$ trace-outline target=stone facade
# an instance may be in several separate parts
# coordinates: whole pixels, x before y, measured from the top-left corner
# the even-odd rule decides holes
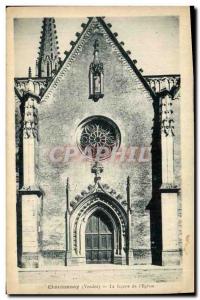
[[[180,260],[181,238],[180,220],[181,214],[180,196],[178,197],[180,182],[180,144],[178,115],[180,98],[176,96],[180,86],[180,77],[176,75],[152,78],[151,76],[143,76],[116,38],[103,18],[90,18],[87,24],[82,24],[83,30],[77,37],[77,41],[71,43],[72,47],[63,62],[59,61],[50,79],[38,69],[35,77],[15,79],[16,94],[18,99],[16,106],[17,138],[18,146],[17,171],[19,175],[18,208],[18,219],[22,229],[18,228],[18,243],[19,265],[23,267],[31,266],[81,264],[86,264],[85,230],[90,217],[97,212],[102,213],[113,224],[112,263],[121,264],[178,264]],[[116,155],[97,163],[95,170],[93,161],[80,154],[78,132],[80,126],[90,118],[94,121],[110,124],[119,129],[119,140]],[[49,31],[55,22],[48,20],[43,22],[43,31],[47,30],[45,24],[50,22]],[[91,93],[91,82],[97,84]],[[100,70],[94,66],[95,62],[101,66]],[[53,56],[58,49],[53,46]],[[41,42],[45,43],[45,32]],[[169,110],[170,118],[165,119]],[[176,119],[172,129],[174,114]],[[172,242],[167,238],[172,234]],[[90,72],[91,62],[94,71]],[[42,43],[42,49],[46,48]],[[52,35],[48,33],[47,38]]]

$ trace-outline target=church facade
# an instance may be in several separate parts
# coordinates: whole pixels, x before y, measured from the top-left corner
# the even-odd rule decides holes
[[[143,75],[142,70],[137,68],[137,61],[130,58],[130,51],[125,51],[123,42],[118,41],[117,34],[111,31],[112,24],[107,24],[104,17],[91,17],[86,24],[81,24],[82,31],[76,33],[77,41],[71,41],[71,50],[65,53],[65,60],[60,60],[55,18],[44,18],[35,75],[30,70],[27,77],[15,78],[16,112],[16,126],[17,238],[18,266],[24,268],[36,268],[44,266],[58,265],[62,266],[92,264],[147,265],[178,265],[181,261],[181,228],[180,131],[179,113],[180,93],[180,75]]]

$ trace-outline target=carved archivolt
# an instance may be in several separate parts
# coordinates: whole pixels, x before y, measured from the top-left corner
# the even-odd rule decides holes
[[[71,233],[73,240],[72,250],[75,255],[85,256],[85,228],[88,219],[91,215],[95,211],[99,210],[106,214],[112,222],[114,230],[114,235],[115,253],[119,254],[126,249],[127,220],[127,214],[124,208],[119,201],[97,189],[94,193],[91,193],[78,202],[71,214],[70,220],[71,226]]]
[[[120,203],[118,204],[124,208],[122,209],[126,209],[127,205],[127,201],[123,199],[124,198],[107,184],[100,183],[99,180],[96,184],[92,185],[91,184],[84,190],[79,194],[75,196],[74,200],[70,202],[70,206],[74,209],[73,210],[78,206],[80,202],[84,201],[84,199],[94,195],[96,193],[101,193],[103,194],[114,201]]]

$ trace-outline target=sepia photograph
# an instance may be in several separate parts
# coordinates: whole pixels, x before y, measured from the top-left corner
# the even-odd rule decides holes
[[[8,152],[7,161],[7,290],[8,294],[151,294],[194,293],[194,245],[193,228],[194,224],[193,131],[193,88],[190,13],[189,7],[113,7],[107,8],[76,7],[8,7],[7,12],[7,106]]]

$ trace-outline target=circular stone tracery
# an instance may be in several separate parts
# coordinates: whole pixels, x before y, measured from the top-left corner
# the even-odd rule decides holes
[[[92,159],[102,160],[110,157],[113,149],[118,149],[121,141],[121,137],[119,129],[117,125],[111,120],[105,117],[99,116],[94,116],[84,120],[78,127],[77,132],[77,144],[80,151],[89,158]]]

